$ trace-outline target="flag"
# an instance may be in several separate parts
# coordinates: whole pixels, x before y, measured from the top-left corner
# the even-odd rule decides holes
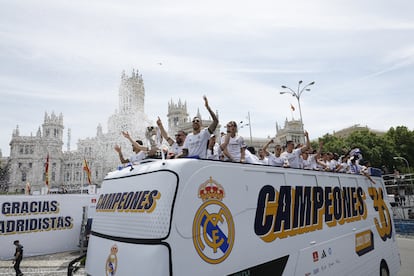
[[[47,155],[45,166],[45,183],[48,187],[49,185],[49,152]]]
[[[87,162],[85,158],[83,161],[83,169],[86,173],[87,175],[88,183],[91,184],[91,172],[90,170]]]
[[[291,110],[294,111],[295,111],[295,107],[291,104]]]

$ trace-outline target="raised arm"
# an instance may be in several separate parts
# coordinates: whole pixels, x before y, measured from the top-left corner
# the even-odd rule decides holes
[[[224,137],[224,141],[221,143],[220,148],[222,151],[223,155],[230,159],[232,162],[233,160],[233,158],[229,152],[227,148],[227,147],[229,143],[230,137],[230,133],[227,133]]]
[[[161,119],[160,120],[159,116],[156,122],[160,130],[161,135],[165,140],[166,138],[166,140],[170,146],[176,142],[170,137],[169,137],[163,126]]]
[[[265,153],[266,157],[267,155],[268,157],[269,153],[267,150],[268,146],[272,143],[274,143],[274,140],[272,139],[268,141],[263,147],[264,148],[262,148]]]
[[[125,159],[123,156],[121,148],[119,145],[115,145],[114,148],[114,150],[118,153],[120,161],[122,164],[130,162],[129,161],[129,159]]]
[[[212,110],[209,105],[207,97],[204,94],[203,98],[205,102],[205,106],[213,120],[213,121],[208,128],[210,133],[213,134],[218,124],[218,119],[216,115]]]
[[[305,145],[301,147],[301,152],[305,152],[307,150],[311,147],[309,139],[309,135],[307,131],[305,131],[304,134],[306,142],[306,144]]]
[[[148,148],[145,146],[139,144],[131,138],[129,133],[126,131],[121,131],[122,135],[130,141],[132,145],[140,149],[140,150],[147,151],[148,151]]]
[[[315,158],[315,160],[320,158],[324,143],[323,139],[322,141],[321,139],[319,142],[319,147],[314,158]]]

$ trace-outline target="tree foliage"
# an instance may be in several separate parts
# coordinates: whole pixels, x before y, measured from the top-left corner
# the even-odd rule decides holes
[[[337,153],[340,155],[343,153],[344,149],[349,150],[353,148],[360,148],[364,159],[370,162],[372,166],[393,172],[394,168],[402,172],[408,172],[407,161],[411,172],[413,171],[410,164],[414,165],[414,131],[410,131],[406,126],[399,126],[395,128],[391,128],[383,135],[377,134],[368,130],[355,131],[345,138],[337,137],[327,134],[318,139],[323,141],[323,151],[328,151]],[[313,142],[311,146],[316,147],[317,142]],[[395,159],[394,157],[399,157]]]

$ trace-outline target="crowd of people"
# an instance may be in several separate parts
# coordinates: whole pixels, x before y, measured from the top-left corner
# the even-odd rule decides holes
[[[187,133],[182,130],[178,131],[173,139],[170,137],[164,127],[159,116],[156,122],[160,135],[168,144],[168,148],[163,148],[145,147],[140,139],[135,141],[130,137],[128,131],[121,134],[131,142],[134,154],[129,158],[125,159],[120,148],[117,144],[114,149],[118,152],[121,163],[138,163],[148,156],[154,156],[156,150],[161,151],[165,153],[166,159],[181,158],[194,158],[216,160],[244,163],[267,165],[271,166],[336,172],[369,175],[368,170],[369,166],[368,162],[363,161],[361,152],[358,148],[347,151],[345,151],[340,155],[329,152],[323,152],[323,143],[321,142],[318,149],[312,149],[310,144],[308,132],[304,132],[305,140],[305,144],[296,144],[292,141],[287,141],[285,145],[276,144],[274,139],[270,139],[262,148],[258,149],[257,154],[255,148],[247,146],[242,136],[238,134],[237,122],[231,121],[226,124],[227,133],[222,132],[219,138],[214,133],[219,122],[217,117],[210,107],[206,96],[203,96],[204,104],[212,119],[211,125],[203,129],[201,118],[196,116],[192,120],[192,133]],[[267,150],[271,144],[274,144],[274,151]]]

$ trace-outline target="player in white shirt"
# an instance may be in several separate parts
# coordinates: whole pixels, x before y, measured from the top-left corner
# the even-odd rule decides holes
[[[275,166],[280,167],[284,165],[284,159],[280,157],[282,149],[280,145],[279,144],[275,145],[275,150],[274,154],[267,151],[268,146],[272,143],[274,143],[274,141],[272,138],[271,140],[267,142],[263,148],[263,150],[265,154],[267,157],[268,162],[267,165]]]
[[[246,145],[242,136],[237,135],[237,123],[234,121],[230,121],[227,125],[227,134],[221,137],[221,141],[220,148],[223,151],[224,161],[239,162],[245,163],[245,153]]]
[[[143,146],[143,142],[141,140],[137,140],[135,141],[131,138],[129,133],[125,131],[122,131],[122,135],[130,141],[132,145],[133,150],[133,154],[127,159],[124,158],[122,152],[121,148],[119,145],[115,145],[114,150],[119,153],[118,154],[121,162],[123,164],[127,163],[138,164],[146,157],[146,151],[148,151],[147,147]]]
[[[260,162],[258,157],[255,154],[256,152],[254,147],[250,146],[251,147],[247,147],[245,151],[245,163],[254,164],[264,164]]]
[[[214,160],[220,160],[220,147],[218,143],[216,142],[216,138],[215,134],[211,134],[208,145],[207,154],[207,159]]]
[[[264,150],[262,148],[258,150],[258,159],[259,163],[264,165],[268,165],[268,159]]]
[[[301,154],[310,148],[310,143],[308,133],[306,130],[304,133],[306,140],[306,144],[303,146],[299,148],[295,149],[294,146],[295,146],[293,141],[287,141],[286,144],[286,149],[281,155],[281,159],[282,157],[285,161],[285,166],[293,168],[302,168],[302,163]]]
[[[188,134],[184,142],[182,153],[175,157],[193,157],[197,158],[206,159],[207,157],[207,147],[211,134],[213,134],[218,124],[218,119],[215,113],[211,109],[208,103],[207,96],[202,96],[205,102],[205,106],[209,113],[213,121],[208,128],[201,129],[202,125],[201,118],[197,117],[197,116],[193,118],[192,123],[193,128],[193,132]]]
[[[320,158],[322,149],[323,147],[323,140],[320,140],[319,143],[319,148],[317,151],[315,150],[308,149],[308,150],[302,153],[302,159],[303,169],[315,170],[319,170],[318,165],[318,159]]]
[[[181,130],[176,133],[175,136],[175,140],[174,140],[170,137],[168,135],[166,131],[163,126],[161,119],[158,116],[157,122],[156,122],[160,130],[161,134],[161,136],[166,140],[170,147],[167,156],[168,159],[174,158],[179,155],[182,154],[183,145],[187,135],[185,131]]]

